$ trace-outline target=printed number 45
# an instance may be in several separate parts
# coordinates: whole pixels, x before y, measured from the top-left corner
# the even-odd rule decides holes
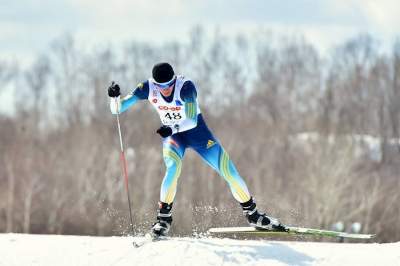
[[[167,118],[171,120],[178,120],[182,118],[180,113],[172,113],[172,116],[171,113],[166,113],[165,116],[165,118]]]

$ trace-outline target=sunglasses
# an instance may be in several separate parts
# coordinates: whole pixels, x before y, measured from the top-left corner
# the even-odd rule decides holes
[[[173,79],[167,82],[161,83],[160,83],[153,81],[156,86],[161,89],[166,89],[170,87],[170,86],[174,84],[175,80],[175,76]]]

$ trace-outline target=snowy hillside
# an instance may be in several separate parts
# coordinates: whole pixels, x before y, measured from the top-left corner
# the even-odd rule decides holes
[[[366,266],[370,265],[389,266],[400,265],[400,242],[389,244],[349,244],[302,242],[288,242],[222,239],[212,238],[195,239],[191,238],[178,238],[146,244],[139,248],[133,248],[132,243],[132,238],[124,237],[96,237],[74,236],[38,235],[8,234],[0,234],[0,266],[25,265],[41,265],[45,266],[66,265],[155,265],[159,266],[178,265],[273,265],[324,265],[341,266],[348,265],[355,266],[359,265]]]

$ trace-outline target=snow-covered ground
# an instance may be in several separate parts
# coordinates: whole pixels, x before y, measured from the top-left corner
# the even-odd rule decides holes
[[[371,265],[384,266],[393,266],[400,265],[400,242],[388,244],[349,244],[306,242],[286,242],[262,240],[241,240],[210,238],[195,239],[191,238],[174,238],[163,241],[148,243],[139,248],[134,248],[132,244],[132,238],[126,237],[98,237],[76,236],[40,235],[8,234],[0,234],[0,266],[25,265],[38,265],[51,266],[66,265],[70,266],[81,265],[155,265],[159,266],[178,265],[186,265],[190,266],[203,265],[296,265],[305,266],[309,265],[356,266],[367,266]],[[144,239],[136,237],[136,240]]]

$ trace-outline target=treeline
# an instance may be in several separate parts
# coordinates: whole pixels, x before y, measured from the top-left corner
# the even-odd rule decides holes
[[[119,165],[119,146],[115,118],[110,114],[106,89],[112,80],[118,81],[125,94],[150,75],[153,64],[160,61],[170,61],[177,71],[189,77],[197,84],[202,111],[207,122],[229,153],[261,209],[281,218],[283,223],[328,228],[336,222],[343,221],[347,226],[354,222],[361,222],[363,232],[377,233],[379,242],[400,240],[400,148],[398,140],[400,133],[400,42],[394,43],[391,51],[382,52],[378,41],[367,35],[357,36],[323,55],[301,37],[280,37],[261,31],[254,36],[227,37],[217,33],[210,35],[196,27],[182,42],[171,42],[160,45],[133,41],[122,48],[99,46],[88,50],[80,48],[71,36],[66,36],[54,42],[28,69],[22,70],[15,64],[0,62],[0,82],[2,89],[13,88],[15,92],[15,113],[11,116],[0,115],[0,232],[9,232],[108,235],[128,233],[129,227],[127,200]],[[123,136],[126,148],[135,230],[141,232],[148,229],[154,221],[160,186],[164,171],[160,139],[154,132],[159,125],[158,117],[148,104],[140,103],[121,116]],[[186,235],[203,232],[210,226],[245,225],[245,221],[225,182],[190,150],[185,157],[174,208],[173,234]]]

